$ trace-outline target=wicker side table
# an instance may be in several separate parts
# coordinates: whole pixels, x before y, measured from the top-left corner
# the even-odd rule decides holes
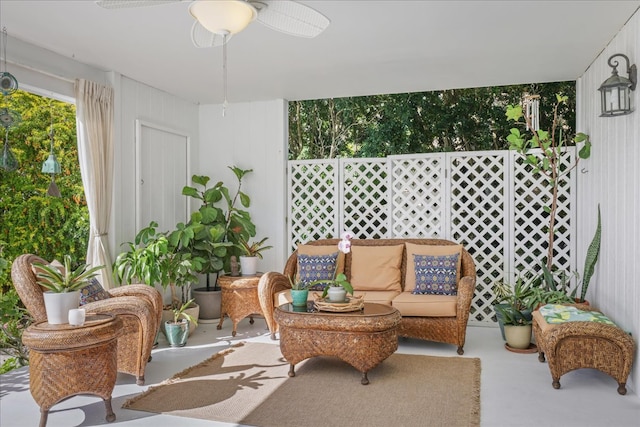
[[[218,281],[221,291],[221,310],[220,321],[217,327],[219,331],[222,327],[225,315],[232,319],[233,325],[232,336],[236,336],[237,323],[248,316],[250,317],[250,323],[254,324],[253,314],[263,315],[259,300],[257,288],[262,273],[250,276],[219,276]]]
[[[22,341],[30,350],[30,392],[41,409],[40,427],[45,427],[50,407],[67,398],[80,394],[90,394],[98,396],[104,400],[106,409],[106,420],[111,423],[115,418],[111,403],[111,395],[116,382],[117,370],[117,340],[122,328],[122,320],[114,316],[101,314],[88,314],[84,326],[73,326],[68,324],[50,325],[46,322],[35,323],[24,331]]]

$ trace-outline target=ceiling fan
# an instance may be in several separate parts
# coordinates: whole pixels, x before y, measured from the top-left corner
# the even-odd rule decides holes
[[[329,19],[319,12],[306,5],[290,0],[98,0],[96,5],[108,9],[128,8],[161,5],[170,3],[189,2],[189,12],[195,20],[191,30],[191,36],[194,46],[201,48],[224,45],[235,34],[241,31],[255,20],[272,29],[294,36],[310,38],[316,37],[326,29],[330,23]]]

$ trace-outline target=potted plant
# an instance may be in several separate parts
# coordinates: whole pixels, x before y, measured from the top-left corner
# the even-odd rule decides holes
[[[166,232],[156,232],[157,222],[153,221],[136,235],[134,242],[128,242],[129,250],[118,255],[114,263],[113,272],[116,282],[123,284],[136,283],[144,283],[151,286],[160,285],[165,291],[168,287],[172,293],[170,303],[165,305],[163,313],[163,321],[159,330],[165,331],[164,320],[170,318],[172,310],[184,304],[189,295],[189,284],[198,280],[194,273],[204,261],[198,257],[194,257],[190,254],[182,253],[170,242]],[[196,315],[200,308],[194,302],[189,309]],[[183,291],[178,297],[178,287]],[[191,333],[196,329],[192,328]]]
[[[206,286],[193,289],[194,298],[201,308],[200,321],[211,321],[220,317],[220,289],[217,285],[217,275],[222,271],[230,271],[231,257],[240,255],[239,238],[249,239],[255,235],[255,227],[248,212],[237,207],[238,200],[244,209],[250,207],[250,197],[241,191],[243,178],[253,170],[244,170],[234,166],[228,168],[234,173],[237,180],[237,191],[232,195],[223,182],[218,182],[212,187],[208,187],[210,177],[195,175],[191,178],[195,186],[184,186],[182,194],[201,202],[199,209],[192,214],[188,224],[178,224],[177,230],[170,235],[171,242],[178,246],[180,251],[204,259],[204,262],[197,272],[206,276]],[[216,275],[211,286],[210,277],[212,273]]]
[[[289,281],[291,286],[292,305],[298,307],[306,307],[307,304],[309,288],[313,285],[311,282],[306,283],[300,280],[296,281],[289,277]]]
[[[73,269],[70,255],[64,255],[64,265],[60,268],[39,263],[33,263],[37,270],[36,275],[39,285],[47,289],[43,294],[48,323],[53,324],[64,324],[68,323],[68,313],[70,309],[78,308],[80,296],[79,290],[88,284],[89,279],[95,277],[98,271],[105,267],[103,265],[90,268],[85,264]]]
[[[504,305],[494,307],[500,313],[503,320],[505,337],[508,348],[517,349],[527,349],[531,345],[532,323],[531,317],[525,315],[517,302],[511,302]]]
[[[535,277],[526,272],[519,272],[513,285],[505,280],[497,281],[493,286],[493,291],[495,296],[494,305],[496,316],[501,332],[503,340],[506,340],[504,325],[503,310],[512,307],[528,319],[531,320],[532,316],[533,301],[536,291]]]
[[[591,144],[589,136],[583,133],[578,133],[571,139],[576,143],[584,143],[578,154],[569,165],[563,162],[562,158],[567,149],[567,136],[563,135],[562,118],[558,113],[559,106],[567,102],[569,97],[557,94],[553,118],[550,130],[536,130],[529,115],[523,114],[522,105],[508,105],[506,113],[506,118],[526,127],[531,133],[530,138],[523,135],[518,128],[511,128],[507,140],[510,144],[510,149],[518,152],[524,159],[525,163],[533,168],[533,173],[540,173],[547,179],[549,191],[547,199],[548,205],[543,207],[544,211],[548,216],[548,240],[546,261],[546,266],[549,271],[554,271],[553,261],[556,218],[559,197],[558,190],[562,179],[578,166],[580,160],[590,158]],[[541,150],[541,155],[536,155],[532,152],[533,148]]]
[[[268,237],[266,237],[259,241],[251,243],[248,242],[244,237],[240,236],[239,241],[239,246],[243,253],[240,257],[240,268],[242,275],[255,275],[257,271],[257,259],[263,259],[262,251],[264,251],[272,248],[272,246],[263,246]]]
[[[317,285],[325,285],[323,289],[322,298],[328,297],[330,302],[345,302],[347,294],[353,295],[354,289],[347,279],[346,275],[342,273],[337,274],[334,270],[334,274],[332,279],[317,280],[309,283],[309,287],[313,287]],[[341,240],[338,244],[338,250],[346,254],[350,252],[351,244],[351,240],[354,236],[352,232],[346,231],[341,234]]]
[[[190,329],[190,323],[197,327],[197,317],[191,314],[187,311],[192,305],[194,301],[191,299],[180,305],[172,308],[172,319],[167,320],[165,323],[166,337],[168,342],[171,347],[182,347],[186,345]]]

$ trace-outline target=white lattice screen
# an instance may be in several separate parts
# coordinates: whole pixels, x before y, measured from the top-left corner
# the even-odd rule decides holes
[[[353,159],[298,161],[289,161],[289,242],[292,251],[300,243],[319,238],[338,237],[343,230],[350,230],[359,238],[412,237],[426,238],[431,237],[450,239],[462,243],[474,258],[477,271],[477,285],[471,310],[470,323],[494,323],[492,284],[503,277],[512,278],[514,272],[527,268],[537,269],[547,247],[547,218],[542,208],[547,202],[548,187],[544,179],[531,173],[517,153],[506,151],[486,152],[443,153],[393,156],[383,159]],[[575,178],[574,171],[560,184],[560,205],[557,218],[554,265],[575,271],[575,252],[571,237],[574,233]],[[575,152],[570,148],[564,159],[568,163]]]

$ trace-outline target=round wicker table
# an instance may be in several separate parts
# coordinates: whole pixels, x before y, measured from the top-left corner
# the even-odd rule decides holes
[[[299,309],[291,304],[285,304],[275,308],[274,317],[279,326],[280,334],[280,348],[284,357],[290,364],[289,377],[295,376],[295,364],[313,356],[334,356],[346,362],[362,373],[361,383],[366,386],[369,382],[367,373],[395,352],[398,346],[397,329],[402,317],[396,308],[382,304],[365,303],[362,310],[351,312],[329,312],[319,311],[314,308],[313,302],[309,302],[306,308]]]
[[[253,314],[263,315],[258,296],[258,284],[262,273],[257,274],[249,276],[231,276],[227,275],[218,277],[218,283],[222,291],[221,300],[221,308],[220,321],[217,327],[219,331],[222,327],[225,316],[229,317],[233,324],[232,336],[236,337],[237,326],[238,322],[249,316],[251,325],[254,323]]]
[[[35,323],[25,330],[22,337],[23,342],[30,350],[30,392],[41,409],[40,427],[45,427],[50,408],[57,403],[70,397],[81,394],[89,394],[99,396],[104,400],[106,409],[106,420],[111,423],[116,418],[111,406],[111,395],[117,378],[117,339],[122,329],[122,321],[114,316],[102,314],[88,314],[83,326],[73,326],[68,324],[50,325],[46,322]]]

